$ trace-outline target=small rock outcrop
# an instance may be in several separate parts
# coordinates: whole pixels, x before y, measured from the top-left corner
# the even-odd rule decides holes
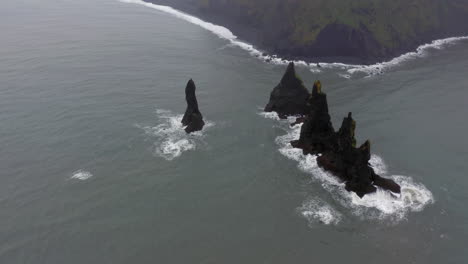
[[[273,90],[270,95],[270,99],[264,110],[267,112],[277,112],[280,118],[285,118],[288,116],[304,115],[308,112],[307,103],[307,98],[309,97],[309,93],[307,89],[304,85],[302,81],[297,75],[295,71],[294,63],[292,62],[288,65],[287,69],[280,82]]]
[[[185,132],[190,133],[202,130],[205,124],[202,115],[199,110],[198,105],[197,99],[195,93],[196,88],[195,84],[191,78],[186,85],[185,91],[187,104],[187,108],[183,117],[182,123],[185,127]]]
[[[293,147],[302,149],[304,154],[314,154],[318,155],[317,160],[318,165],[324,169],[331,172],[344,181],[346,190],[354,192],[360,197],[376,191],[376,186],[389,190],[395,193],[400,193],[400,186],[392,180],[383,178],[375,173],[373,169],[368,163],[371,157],[370,146],[369,140],[357,148],[356,145],[355,133],[356,123],[350,113],[344,118],[340,129],[335,132],[330,119],[326,94],[322,92],[321,84],[318,80],[314,85],[311,96],[308,101],[309,112],[304,120],[299,139],[291,142]]]

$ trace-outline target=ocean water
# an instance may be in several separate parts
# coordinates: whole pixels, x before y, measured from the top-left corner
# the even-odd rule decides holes
[[[362,199],[343,190],[342,183],[316,166],[314,156],[304,156],[287,143],[297,137],[301,126],[289,127],[290,120],[279,120],[276,115],[261,112],[271,90],[280,80],[287,62],[271,55],[264,56],[261,51],[237,38],[229,30],[172,9],[135,0],[40,0],[4,0],[0,9],[0,167],[0,263],[378,263],[465,263],[468,258],[465,248],[468,241],[468,164],[467,117],[468,113],[468,40],[464,37],[438,40],[392,60],[375,65],[313,64],[298,62],[297,70],[309,88],[319,78],[327,95],[335,129],[350,110],[357,121],[358,143],[371,139],[373,155],[371,162],[377,172],[402,184],[402,194],[397,196],[381,191]],[[187,136],[179,122],[185,109],[184,87],[190,77],[196,82],[199,105],[207,123],[203,131]]]

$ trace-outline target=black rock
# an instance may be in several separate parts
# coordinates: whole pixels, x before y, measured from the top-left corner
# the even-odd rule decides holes
[[[288,66],[286,71],[279,84],[275,87],[271,93],[269,101],[265,108],[265,112],[277,112],[280,118],[286,118],[287,116],[304,115],[306,114],[308,109],[307,104],[307,100],[309,96],[309,93],[302,81],[296,74],[293,61]]]
[[[328,111],[327,97],[325,93],[322,93],[320,81],[316,81],[313,86],[312,93],[308,100],[307,105],[308,112],[306,117],[302,126],[299,140],[291,142],[294,147],[303,149],[304,154],[315,154],[324,152],[332,145],[331,141],[334,136],[334,130],[331,123]]]
[[[194,83],[192,79],[190,79],[187,84],[185,91],[187,104],[187,108],[182,120],[182,124],[187,127],[185,127],[185,132],[190,133],[201,130],[205,124],[202,115],[199,110],[198,105],[197,99],[195,93],[196,88]]]
[[[389,190],[395,193],[400,193],[401,191],[401,187],[396,183],[392,180],[384,178],[378,175],[374,175],[374,185],[382,188],[383,189]]]
[[[304,123],[306,119],[306,118],[302,116],[297,118],[296,118],[295,122],[294,122],[291,124],[289,125],[292,127],[297,125],[300,124]]]
[[[396,193],[400,193],[400,186],[392,180],[383,178],[375,173],[373,169],[368,163],[371,157],[370,144],[368,140],[357,149],[355,135],[356,123],[350,113],[345,117],[339,130],[335,132],[331,123],[326,95],[321,89],[321,84],[318,80],[314,85],[312,93],[308,101],[309,105],[309,112],[306,117],[302,126],[299,140],[291,142],[293,147],[302,149],[305,154],[318,154],[317,161],[319,166],[326,170],[331,172],[344,181],[346,190],[354,192],[360,197],[376,191],[376,186]]]

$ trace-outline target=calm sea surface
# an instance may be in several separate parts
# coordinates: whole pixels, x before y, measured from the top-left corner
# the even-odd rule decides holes
[[[271,90],[281,78],[286,66],[264,62],[197,25],[149,7],[110,0],[3,0],[0,11],[0,263],[80,263],[159,263],[163,264],[214,263],[466,263],[468,259],[468,139],[468,42],[462,41],[441,49],[429,49],[424,57],[413,59],[385,69],[384,73],[368,77],[364,73],[351,74],[345,69],[296,67],[309,89],[314,80],[320,79],[327,94],[336,130],[349,110],[357,121],[358,143],[370,138],[373,152],[372,164],[380,174],[396,179],[403,187],[403,192],[398,198],[381,191],[361,199],[344,191],[336,179],[317,168],[313,156],[304,157],[286,143],[297,136],[299,127],[289,128],[288,123],[261,112]],[[202,132],[187,137],[178,123],[185,109],[184,87],[191,77],[196,82],[199,105],[208,124]]]

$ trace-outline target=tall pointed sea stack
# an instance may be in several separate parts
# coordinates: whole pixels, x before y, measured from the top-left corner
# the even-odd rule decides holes
[[[301,79],[296,74],[293,61],[288,66],[286,71],[279,84],[275,87],[271,93],[269,101],[265,108],[265,112],[277,112],[280,118],[285,118],[288,116],[301,115],[305,115],[307,112],[307,98],[309,97],[309,93],[307,89],[304,85]]]
[[[334,131],[328,110],[327,97],[325,93],[322,93],[320,81],[316,81],[313,86],[312,93],[308,101],[308,110],[309,110],[302,126],[299,140],[295,141],[291,143],[294,147],[303,149],[305,154],[316,154],[325,151],[330,145],[334,135]]]
[[[196,88],[195,84],[191,78],[186,85],[185,91],[187,104],[187,108],[182,120],[182,125],[186,126],[185,131],[189,133],[202,130],[202,129],[205,124],[202,115],[199,110],[198,105],[197,99],[195,93]]]
[[[335,132],[331,124],[326,94],[322,92],[321,83],[318,81],[314,83],[312,94],[309,100],[309,112],[302,126],[299,140],[291,142],[294,147],[303,149],[304,154],[315,154],[319,155],[317,159],[318,165],[326,170],[331,172],[346,182],[346,190],[355,192],[360,197],[376,191],[376,186],[396,193],[400,193],[400,186],[392,180],[383,178],[376,174],[373,169],[369,164],[370,156],[370,142],[367,141],[357,149],[356,146],[355,132],[356,124],[350,112],[343,120],[341,127],[338,132]]]

